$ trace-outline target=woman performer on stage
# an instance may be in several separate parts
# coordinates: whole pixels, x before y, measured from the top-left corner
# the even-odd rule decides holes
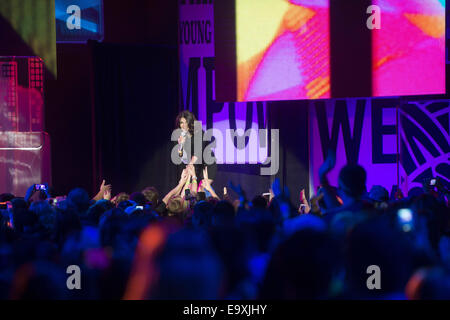
[[[214,160],[212,164],[207,164],[203,158],[203,152],[209,142],[202,139],[200,140],[202,145],[201,150],[201,160],[194,153],[194,142],[196,135],[202,134],[201,139],[204,133],[200,127],[197,131],[194,127],[194,121],[196,121],[195,115],[189,111],[186,110],[179,113],[176,119],[176,128],[181,128],[182,133],[178,140],[179,148],[179,155],[182,159],[182,163],[180,166],[180,173],[185,167],[190,174],[194,183],[200,181],[199,186],[203,186],[204,182],[203,170],[207,167],[208,178],[209,184],[212,184],[217,170],[216,160],[213,152],[210,153]]]

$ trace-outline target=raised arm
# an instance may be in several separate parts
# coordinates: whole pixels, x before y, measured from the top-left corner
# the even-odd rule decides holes
[[[168,202],[171,197],[180,193],[180,192],[183,188],[185,185],[188,178],[188,174],[187,174],[186,170],[183,170],[182,174],[177,186],[170,191],[163,199],[162,201],[167,205]]]
[[[334,150],[329,150],[327,157],[322,165],[319,169],[319,175],[320,183],[324,190],[324,194],[323,199],[328,209],[329,209],[341,206],[330,186],[327,175],[335,166],[336,162],[336,154]]]
[[[93,199],[93,200],[97,201],[105,198],[105,195],[110,197],[111,193],[111,185],[106,185],[106,183],[104,179],[101,184],[99,192],[97,194]]]
[[[247,208],[247,199],[245,191],[242,188],[240,184],[236,186],[230,181],[229,184],[229,186],[232,190],[238,194],[239,200],[239,205],[238,210],[246,210]]]
[[[298,212],[302,214],[303,213],[309,213],[311,209],[307,200],[306,199],[305,195],[305,191],[303,188],[300,192],[300,205],[298,211]],[[303,208],[305,209],[302,209]]]
[[[219,196],[217,195],[211,186],[210,183],[208,176],[208,171],[206,166],[203,171],[203,175],[204,179],[202,181],[202,185],[213,197],[218,199],[220,200]]]

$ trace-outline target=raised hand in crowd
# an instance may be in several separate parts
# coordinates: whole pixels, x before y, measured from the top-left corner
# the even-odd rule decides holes
[[[245,197],[245,193],[242,188],[240,184],[236,185],[231,181],[229,183],[230,190],[231,189],[238,194],[239,197]]]
[[[49,187],[47,183],[43,183],[45,184],[34,184],[30,186],[27,190],[25,197],[24,196],[25,201],[30,202],[43,200],[52,198],[51,197],[49,191]]]
[[[101,183],[100,189],[96,196],[92,199],[96,201],[103,199],[107,199],[105,197],[105,192],[107,192],[107,196],[109,193],[109,197],[111,195],[111,191],[112,187],[111,185],[106,185],[106,181],[104,180],[102,180],[102,185]],[[109,200],[108,198],[107,200]]]
[[[208,191],[214,198],[220,199],[211,186],[210,181],[208,177],[208,170],[206,166],[203,171],[203,175],[204,179],[202,181],[202,187]],[[226,188],[224,188],[225,190],[226,193]]]
[[[182,172],[182,173],[179,180],[179,184],[184,184],[188,179],[188,178],[190,175],[187,169],[184,169]]]
[[[269,194],[270,192],[269,200],[269,204],[275,196],[273,191],[272,188],[269,188]]]
[[[104,191],[103,198],[103,199],[107,200],[111,200],[111,189],[107,189]]]
[[[310,213],[311,213],[318,216],[322,215],[321,209],[319,203],[323,198],[324,197],[324,193],[321,193],[311,198],[311,204]]]
[[[327,174],[335,168],[336,162],[336,150],[328,149],[327,157],[324,162],[319,169],[319,178],[320,184],[323,189],[323,199],[328,209],[339,207],[342,204],[338,200],[336,195],[333,191],[328,180]]]
[[[238,195],[239,199],[239,207],[242,208],[246,208],[247,204],[247,200],[245,191],[244,191],[239,183],[236,187],[236,184],[235,186],[231,180],[229,183],[230,190],[231,189]]]
[[[327,174],[335,167],[336,163],[336,153],[333,149],[329,149],[327,155],[327,156],[324,162],[319,169],[319,176],[320,184],[325,187],[329,185]]]
[[[270,189],[273,194],[273,197],[278,199],[280,201],[290,202],[290,192],[288,187],[282,187],[280,182],[279,178],[275,178]]]
[[[300,199],[300,205],[298,211],[301,214],[309,213],[311,209],[305,196],[305,191],[303,188],[300,192],[300,196],[299,201]]]
[[[287,218],[291,217],[291,210],[292,208],[295,213],[296,209],[293,206],[290,200],[290,196],[289,189],[286,187],[282,188],[279,178],[275,178],[272,184],[271,189],[273,193],[273,198],[278,204],[279,208],[280,208],[283,219],[287,219]]]
[[[162,201],[167,205],[168,202],[171,197],[175,195],[179,195],[182,190],[184,193],[184,189],[187,188],[186,186],[190,178],[190,176],[187,170],[185,168],[182,172],[180,179],[177,186],[174,188],[168,193],[166,195],[163,199]]]

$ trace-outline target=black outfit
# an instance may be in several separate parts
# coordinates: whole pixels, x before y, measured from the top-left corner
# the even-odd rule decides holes
[[[214,162],[211,164],[206,164],[203,158],[203,153],[205,149],[211,142],[209,141],[205,141],[204,142],[202,138],[201,158],[199,155],[196,157],[200,158],[196,161],[198,162],[202,159],[202,163],[194,163],[195,172],[196,172],[197,181],[200,182],[203,178],[203,170],[206,166],[208,169],[208,178],[214,181],[217,170],[216,158],[215,157],[214,152],[211,152],[212,157],[214,158]],[[188,154],[189,162],[194,154],[194,146],[195,134],[191,137],[187,136],[184,146],[191,146],[185,149]],[[178,166],[179,176],[180,176],[183,169],[185,169],[187,165],[182,163]],[[204,134],[203,130],[201,134]]]

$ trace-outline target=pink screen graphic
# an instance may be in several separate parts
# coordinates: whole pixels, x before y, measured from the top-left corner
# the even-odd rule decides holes
[[[329,0],[290,0],[244,0],[236,2],[237,99],[237,101],[291,100],[331,98],[330,72],[330,33]],[[409,1],[387,0],[375,0],[371,2],[380,8],[380,29],[372,29],[372,96],[390,96],[445,93],[445,11],[444,2],[437,0],[415,0]],[[366,12],[362,12],[361,27],[366,28],[365,20],[371,16]]]
[[[237,83],[237,91],[238,101],[290,100],[301,99],[328,98],[330,94],[329,59],[329,28],[328,1],[295,1],[289,2],[281,0],[277,1],[264,0],[259,2],[253,1],[255,12],[275,12],[278,20],[266,25],[272,26],[272,30],[263,30],[261,35],[261,26],[245,18],[250,11],[243,7],[241,12],[237,9],[237,58],[238,62]],[[239,34],[243,32],[250,32],[252,41],[248,41],[248,36]],[[266,44],[260,45],[265,39],[257,39],[273,33],[273,37],[266,36]],[[255,51],[255,44],[262,49]]]

